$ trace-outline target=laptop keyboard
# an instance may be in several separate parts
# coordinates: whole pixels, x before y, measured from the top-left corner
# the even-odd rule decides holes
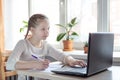
[[[84,67],[85,68],[79,67],[73,67],[65,66],[59,69],[57,70],[59,71],[68,72],[72,72],[75,73],[73,72],[82,73],[86,73],[87,70],[86,69],[88,68]]]

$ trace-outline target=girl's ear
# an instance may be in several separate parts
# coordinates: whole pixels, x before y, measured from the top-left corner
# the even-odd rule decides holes
[[[32,32],[34,32],[35,28],[31,27],[30,30]]]

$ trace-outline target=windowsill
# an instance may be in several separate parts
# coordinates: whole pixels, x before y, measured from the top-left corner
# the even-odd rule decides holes
[[[80,59],[87,59],[87,54],[85,54],[83,50],[75,50],[71,51],[63,51],[65,54],[70,55],[75,58]],[[113,62],[120,62],[120,52],[114,52],[113,55]],[[60,51],[62,51],[61,49]]]

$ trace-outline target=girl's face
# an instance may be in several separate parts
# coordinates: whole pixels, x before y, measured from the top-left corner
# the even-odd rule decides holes
[[[49,35],[49,28],[50,28],[48,20],[42,20],[39,25],[38,24],[35,28],[31,28],[32,36],[40,40],[45,40]]]

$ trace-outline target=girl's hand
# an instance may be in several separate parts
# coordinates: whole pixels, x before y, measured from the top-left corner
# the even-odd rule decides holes
[[[82,60],[81,60],[74,59],[70,61],[69,64],[71,66],[80,65],[78,66],[84,67],[88,65]]]
[[[49,67],[49,65],[50,61],[48,59],[44,59],[46,60],[37,61],[34,66],[35,69],[38,69],[43,70]]]
[[[74,59],[73,57],[69,56],[68,56],[66,60],[69,66],[73,66],[78,65],[82,67],[84,67],[88,65],[82,60]]]

